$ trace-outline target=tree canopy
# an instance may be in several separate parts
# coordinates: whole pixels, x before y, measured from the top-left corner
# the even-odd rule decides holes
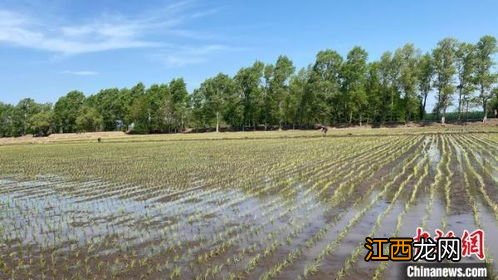
[[[498,50],[496,37],[485,35],[476,43],[461,42],[453,38],[443,38],[431,51],[424,53],[413,44],[409,43],[395,50],[384,52],[378,60],[369,60],[368,51],[358,46],[353,47],[344,57],[336,51],[328,49],[317,52],[314,62],[298,70],[288,56],[280,55],[274,63],[266,64],[258,60],[248,67],[243,67],[232,76],[222,73],[206,79],[190,94],[183,78],[174,78],[168,83],[154,84],[147,87],[141,82],[130,88],[107,88],[87,97],[80,91],[72,91],[61,97],[53,104],[41,104],[30,98],[21,99],[17,105],[0,103],[0,136],[45,135],[55,132],[68,133],[75,132],[120,130],[137,133],[152,133],[179,132],[189,128],[218,131],[222,128],[237,130],[312,127],[318,124],[326,125],[421,121],[427,118],[426,106],[429,94],[434,91],[437,100],[433,112],[444,124],[448,108],[454,104],[460,120],[469,109],[469,104],[480,105],[484,113],[484,121],[498,109],[498,75],[495,69],[495,56]]]

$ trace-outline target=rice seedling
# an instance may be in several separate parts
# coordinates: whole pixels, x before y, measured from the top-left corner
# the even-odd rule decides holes
[[[113,278],[154,279],[164,277],[175,279],[302,278],[321,278],[324,272],[334,272],[337,278],[354,277],[363,249],[355,243],[349,255],[337,259],[335,252],[358,230],[375,235],[389,216],[395,217],[392,235],[400,234],[405,222],[404,217],[413,211],[417,203],[427,202],[420,214],[423,228],[429,223],[440,224],[449,230],[447,217],[455,200],[452,177],[458,172],[462,174],[464,191],[475,225],[482,226],[482,204],[498,217],[497,195],[494,190],[498,183],[498,137],[487,138],[478,133],[463,134],[447,129],[437,134],[428,134],[422,130],[406,136],[402,134],[334,138],[302,137],[252,139],[177,141],[106,141],[99,145],[83,142],[0,146],[0,242],[0,272],[13,279],[65,279],[69,274],[75,278],[98,279]],[[383,278],[392,264],[382,264],[370,273],[372,278]],[[431,214],[437,205],[445,210],[436,222]],[[372,225],[366,220],[376,212]],[[439,157],[432,155],[432,151],[438,151]],[[396,205],[401,205],[400,210],[394,211]],[[487,254],[494,253],[487,247]]]

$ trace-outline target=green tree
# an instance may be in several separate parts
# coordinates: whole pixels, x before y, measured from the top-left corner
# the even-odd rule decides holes
[[[398,119],[398,105],[400,98],[399,93],[397,89],[397,82],[399,79],[399,68],[398,61],[393,58],[393,54],[390,52],[384,52],[381,57],[378,68],[383,93],[383,106],[382,111],[383,113],[381,119],[383,123],[386,120],[394,121]]]
[[[438,96],[438,101],[436,106],[437,113],[442,112],[441,123],[445,124],[445,119],[447,107],[450,105],[451,97],[455,90],[453,83],[453,79],[456,72],[455,64],[457,41],[452,38],[446,38],[436,44],[438,45],[433,51],[435,75],[436,78],[434,83]]]
[[[289,94],[289,80],[291,76],[294,72],[295,68],[291,60],[286,56],[279,56],[276,62],[273,72],[273,79],[270,84],[271,91],[273,98],[271,98],[275,101],[271,103],[274,105],[272,112],[278,122],[279,128],[281,129],[285,121],[286,113],[286,101]]]
[[[54,115],[56,126],[60,132],[65,133],[72,132],[76,132],[76,119],[85,101],[85,97],[83,93],[79,91],[71,91],[65,96],[59,98],[54,107]]]
[[[148,100],[147,113],[148,128],[150,132],[156,133],[157,132],[163,132],[167,130],[169,125],[166,122],[166,113],[167,113],[164,109],[165,104],[171,100],[171,94],[169,90],[169,86],[166,84],[159,84],[161,85],[154,84],[150,88],[146,90],[146,95]]]
[[[97,109],[89,106],[85,106],[81,108],[79,113],[75,121],[77,131],[82,132],[89,132],[100,131],[103,126],[103,119]]]
[[[210,125],[214,124],[216,128],[216,132],[219,132],[220,124],[226,112],[225,112],[231,95],[235,88],[233,80],[227,75],[221,73],[213,78],[208,79],[202,83],[200,87],[194,94],[195,106],[197,111],[198,117],[202,119],[199,123]]]
[[[303,104],[307,84],[309,79],[309,75],[310,71],[306,68],[302,68],[295,74],[291,76],[289,83],[289,93],[286,97],[284,101],[285,113],[285,121],[291,125],[294,130],[296,126],[302,124],[303,116],[304,112],[302,110],[301,104]]]
[[[368,55],[366,51],[360,47],[354,47],[348,54],[345,62],[342,68],[341,75],[343,80],[342,84],[343,96],[345,108],[349,114],[349,123],[351,124],[353,120],[353,114],[356,113],[359,115],[359,122],[361,126],[365,108],[366,106],[367,98],[365,86],[368,68],[367,67],[367,63]]]
[[[374,122],[381,122],[383,119],[384,110],[383,97],[383,89],[380,75],[379,66],[380,68],[379,62],[373,62],[368,65],[368,71],[366,79],[366,87],[365,87],[367,98],[367,105],[368,105],[366,114],[367,122],[370,120]]]
[[[139,98],[143,98],[145,94],[145,87],[143,83],[139,82],[134,86],[130,89],[124,88],[120,90],[120,94],[122,97],[122,101],[125,107],[124,122],[125,127],[126,125],[126,130],[129,131],[132,124],[135,125],[137,114],[136,109],[137,104],[136,103]],[[132,110],[135,110],[135,112],[132,113]]]
[[[144,134],[149,132],[149,101],[147,95],[141,95],[135,98],[134,98],[132,103],[128,110],[129,119],[133,122],[131,122],[132,127],[130,132]]]
[[[15,127],[14,123],[15,117],[15,107],[9,104],[5,104],[0,102],[0,136],[2,137],[6,137],[19,136],[19,132]]]
[[[175,127],[175,131],[182,131],[185,127],[185,123],[188,114],[187,110],[188,102],[188,92],[186,88],[186,84],[182,78],[177,78],[179,79],[174,79],[170,82],[169,86],[169,90],[171,94],[171,100],[173,108],[174,108],[174,112],[173,112],[176,124]]]
[[[461,42],[463,43],[459,43],[456,52],[456,58],[455,62],[457,71],[458,80],[459,84],[457,85],[458,93],[458,119],[460,120],[462,115],[463,107],[463,97],[467,98],[470,94],[474,91],[475,87],[473,83],[474,77],[473,77],[475,70],[475,49],[474,45],[467,43]]]
[[[420,115],[421,119],[425,119],[426,110],[427,98],[429,94],[432,89],[432,85],[434,76],[434,67],[433,60],[431,54],[427,53],[420,57],[417,67],[418,71],[417,72],[417,76],[418,82],[417,82],[419,90],[420,110]]]
[[[50,110],[46,110],[37,113],[30,117],[29,124],[30,122],[30,127],[33,132],[33,134],[38,135],[45,136],[49,135],[51,130],[53,126],[53,120],[54,116],[52,111]]]
[[[483,122],[486,122],[487,116],[488,111],[487,104],[492,95],[491,91],[493,86],[498,80],[498,76],[496,73],[492,73],[491,70],[495,63],[493,60],[493,55],[498,51],[497,46],[497,41],[495,37],[487,35],[489,36],[483,36],[476,45],[475,54],[475,83],[478,88],[480,94],[479,97],[480,98],[484,113]]]
[[[404,108],[403,113],[403,119],[405,123],[411,120],[414,115],[418,115],[419,109],[419,101],[417,98],[417,85],[418,81],[417,76],[417,64],[420,56],[419,51],[415,48],[413,44],[407,44],[395,51],[394,59],[398,61],[399,69],[399,78],[397,82],[398,89],[403,95],[403,102],[402,107]]]
[[[340,121],[342,109],[341,96],[341,71],[343,63],[343,58],[335,51],[328,49],[317,53],[315,62],[312,66],[308,83],[305,89],[305,95],[300,106],[304,106],[303,111],[307,113],[304,118],[309,126],[313,122],[319,122],[323,124]]]
[[[36,103],[32,98],[26,98],[19,101],[15,108],[14,125],[18,135],[24,135],[30,133],[31,131],[29,124],[29,121],[32,116],[38,113],[42,110],[42,106]]]
[[[121,91],[117,88],[102,89],[98,93],[87,98],[87,103],[92,107],[96,108],[102,117],[104,125],[103,129],[107,131],[111,131],[119,129],[125,119],[126,109],[126,103]]]
[[[250,67],[240,69],[235,76],[234,79],[236,83],[237,90],[239,91],[242,98],[243,109],[242,128],[244,130],[246,125],[252,126],[255,130],[259,120],[258,116],[261,103],[261,81],[263,76],[264,64],[261,62],[257,61]]]
[[[270,64],[264,65],[263,76],[264,84],[261,91],[261,97],[263,105],[262,111],[264,126],[266,131],[270,123],[272,123],[272,119],[274,112],[272,111],[275,103],[274,97],[272,91],[272,82],[274,78],[274,66]]]

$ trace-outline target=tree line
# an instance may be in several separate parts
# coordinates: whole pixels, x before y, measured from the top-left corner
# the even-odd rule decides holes
[[[147,89],[141,82],[131,88],[108,88],[87,97],[80,91],[72,91],[59,98],[55,104],[41,104],[28,97],[15,105],[0,103],[0,136],[18,136],[27,134],[46,135],[56,132],[63,133],[91,131],[108,131],[121,130],[138,133],[180,132],[187,128],[219,130],[223,126],[234,130],[312,127],[318,123],[327,125],[352,124],[423,121],[427,117],[426,107],[429,93],[434,92],[437,100],[432,113],[444,124],[449,106],[455,105],[459,121],[469,111],[469,107],[480,106],[484,115],[484,120],[498,108],[498,75],[494,68],[495,62],[494,57],[498,50],[496,37],[483,35],[475,44],[459,41],[453,38],[444,38],[429,52],[423,53],[412,44],[407,44],[393,52],[387,51],[378,60],[369,62],[367,51],[357,46],[353,48],[343,58],[338,52],[329,49],[318,52],[313,63],[297,71],[291,59],[280,55],[274,64],[266,64],[260,61],[239,70],[233,77],[222,73],[207,79],[190,94],[182,77],[166,83],[150,85]]]

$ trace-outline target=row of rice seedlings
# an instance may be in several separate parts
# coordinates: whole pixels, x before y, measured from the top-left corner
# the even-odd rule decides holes
[[[344,214],[344,212],[335,217],[335,220],[323,227],[309,239],[298,246],[284,257],[283,260],[276,264],[265,274],[262,277],[266,279],[275,277],[286,267],[290,265],[300,257],[304,251],[305,248],[310,248],[318,241],[324,237],[329,230],[333,228],[337,221],[341,219]],[[327,211],[331,211],[335,205],[344,200],[352,194],[351,190],[341,199],[337,199],[339,192],[335,192],[333,196],[330,199],[331,203],[327,205]],[[350,181],[352,188],[361,180],[366,180],[376,174],[370,169],[371,175],[364,177],[362,171],[355,178],[355,180]],[[355,207],[362,201],[368,197],[369,193],[373,190],[376,185],[372,185],[363,196],[358,196],[353,203],[351,208]],[[400,154],[389,152],[388,155],[379,165],[384,165],[396,158]],[[408,145],[403,145],[403,147],[411,147]],[[401,149],[401,153],[406,150]],[[362,170],[369,170],[367,169],[359,168]],[[254,261],[253,259],[250,263]]]
[[[268,249],[265,249],[265,254],[263,255],[269,255],[270,252],[273,252],[277,245],[276,240],[271,240],[271,245],[266,248]],[[308,204],[309,204],[309,199],[313,198],[308,196],[308,199],[301,199],[300,201],[303,206],[298,207],[301,208]],[[301,231],[301,230],[304,226],[303,224],[299,224],[301,225],[297,227],[292,231],[294,234]],[[312,190],[318,186],[320,184],[315,184],[314,186],[307,190]],[[306,209],[308,213],[310,211],[315,207],[309,207]],[[275,230],[270,236],[279,236],[279,234],[275,234]],[[318,196],[320,192],[322,192],[327,188],[322,188],[322,190],[319,190],[317,196]],[[244,252],[249,252],[252,250],[245,250],[243,249]],[[238,258],[239,258],[243,257],[239,253]],[[285,232],[285,228],[281,231]],[[249,248],[253,247],[255,246],[249,246]],[[295,225],[294,221],[292,224]],[[296,209],[298,208],[297,206]]]
[[[412,193],[409,199],[406,203],[402,213],[398,216],[397,221],[396,227],[394,233],[390,236],[399,236],[404,217],[409,211],[411,207],[415,202],[418,191],[424,180],[429,174],[429,159],[426,152],[424,154],[425,160],[423,172],[418,178],[418,179],[413,187]],[[382,262],[374,271],[373,279],[383,279],[384,270],[392,263],[388,262]]]
[[[447,149],[448,144],[447,143],[447,137],[443,136],[442,139],[442,151],[444,164],[443,175],[445,179],[442,189],[444,192],[445,209],[445,213],[442,219],[442,229],[444,232],[447,228],[448,218],[449,213],[450,215],[451,199],[450,195],[451,193],[450,189],[451,183],[451,178],[453,174],[449,167],[452,156],[452,149]]]
[[[386,183],[381,191],[377,193],[375,197],[360,211],[354,216],[333,241],[326,245],[323,249],[318,255],[313,262],[307,265],[304,270],[302,277],[306,277],[317,272],[323,261],[326,256],[333,252],[348,233],[351,228],[359,222],[362,217],[391,189],[396,181],[407,173],[412,171],[408,169],[410,169],[418,156],[411,158],[407,158],[402,164],[403,166],[401,172],[396,175],[392,181]],[[414,152],[416,155],[423,147],[419,147]]]
[[[466,137],[462,137],[460,140],[472,149],[474,157],[479,164],[480,167],[490,179],[494,181],[494,183],[498,185],[498,179],[495,174],[498,174],[498,162],[496,159],[498,153],[497,152],[496,147],[490,146],[490,144],[476,137],[472,138],[472,140]],[[486,159],[482,158],[479,162],[475,155],[480,153],[480,157],[483,157],[485,153],[487,155]],[[476,139],[477,141],[473,140]]]
[[[130,186],[132,188],[122,189],[117,189],[112,192],[109,188],[103,197],[107,197],[114,194],[116,197],[125,199],[126,198],[132,198],[140,200],[139,194],[146,192],[148,194],[152,193],[158,189],[162,192],[166,192],[166,194],[171,195],[170,188],[163,185],[165,184],[161,184],[153,187],[146,187],[138,185]],[[192,188],[187,188],[186,191],[192,191],[201,188],[207,188],[207,185],[197,186],[195,182],[203,181],[200,179],[196,179],[192,184],[196,187]],[[99,198],[98,194],[94,198],[90,197],[89,199]],[[172,179],[176,179],[177,175]],[[264,167],[269,165],[263,165]],[[223,183],[222,181],[218,183]]]
[[[387,208],[383,212],[378,215],[375,223],[369,234],[366,236],[375,236],[375,234],[382,224],[382,222],[394,207],[396,203],[398,198],[405,190],[405,186],[414,178],[419,178],[421,168],[424,164],[426,160],[425,153],[420,156],[417,164],[415,164],[413,170],[399,185],[394,195]],[[359,246],[354,249],[350,257],[346,258],[345,262],[341,269],[337,273],[337,278],[341,279],[345,277],[353,267],[360,255],[364,252],[363,241],[361,241]],[[416,184],[411,193],[411,197],[416,196],[416,192],[418,188],[417,182]],[[424,143],[424,146],[421,151],[425,151],[425,147],[426,143]],[[405,209],[408,204],[409,202],[405,205]],[[422,182],[420,179],[418,183]],[[399,224],[397,227],[401,225]]]
[[[466,172],[467,168],[464,164],[462,160],[463,154],[463,150],[460,144],[456,142],[454,138],[451,138],[450,143],[455,150],[462,151],[457,154],[457,158],[459,170],[463,173],[465,190],[466,196],[472,208],[473,217],[476,227],[482,229],[482,226],[479,214],[480,212],[479,208],[478,208],[476,200],[473,193],[471,193],[471,184],[469,180],[468,172]],[[485,262],[489,265],[492,265],[494,258],[488,247],[485,248],[485,253],[487,257]]]
[[[357,169],[352,167],[353,171],[356,170],[362,170],[359,172],[354,172],[355,174],[354,178],[348,179],[348,181],[352,186],[360,180],[366,179],[363,175],[367,169],[364,167],[379,164],[381,165],[384,164],[388,161],[393,159],[398,155],[395,153],[386,153],[390,155],[385,159],[374,156],[382,162],[374,164],[374,161],[366,161],[361,165]],[[247,265],[243,273],[247,274],[253,270],[260,259],[264,257],[268,257],[270,254],[266,253],[268,252],[267,250],[265,254],[258,254],[253,258],[249,260]],[[299,247],[290,252],[287,256],[279,265],[280,268],[282,268],[288,264],[292,263],[291,260],[295,259],[300,255],[300,251]],[[290,242],[289,237],[287,237],[282,239],[278,246],[281,246]],[[327,211],[330,211],[336,203],[327,205]],[[336,197],[338,193],[337,192],[332,197]],[[370,176],[372,176],[376,173],[372,172]],[[386,154],[383,150],[381,154]],[[328,183],[327,185],[332,185],[332,183]],[[329,224],[327,225],[331,227],[333,225]],[[270,252],[272,253],[276,250],[272,250]],[[321,191],[326,190],[327,187]],[[241,274],[240,277],[244,277]],[[342,175],[338,177],[343,177]]]
[[[218,180],[218,179],[210,181],[209,184],[212,186],[223,186],[228,183],[232,184],[238,184],[241,179],[247,182],[247,176],[240,176],[235,172],[228,172],[229,174],[233,174],[238,176],[231,176],[223,181]],[[134,199],[140,200],[145,199],[151,198],[158,199],[157,195],[163,191],[164,187],[159,186],[147,189],[147,192],[143,191],[144,195],[134,197]],[[258,164],[258,168],[260,167],[272,173],[271,167],[275,165],[275,163],[270,161],[263,161],[262,164]],[[250,174],[249,178],[255,181],[259,178],[264,177],[259,174]],[[205,184],[202,186],[196,186],[192,188],[188,189],[188,191],[192,191],[201,188],[205,188],[208,186]],[[209,178],[203,178],[198,181],[206,182],[209,181]],[[295,169],[297,166],[291,164],[291,168]],[[172,194],[166,194],[167,196]],[[251,178],[257,179],[255,180]]]
[[[476,156],[479,152],[487,151],[489,152],[489,150],[493,151],[497,149],[494,147],[486,147],[489,149],[480,149],[478,153],[475,146],[477,142],[471,141],[465,137],[460,137],[458,140],[461,144],[464,160],[466,164],[470,171],[469,175],[473,175],[473,176],[479,183],[479,189],[484,199],[490,208],[492,209],[495,216],[495,221],[498,221],[498,204],[491,198],[486,189],[483,176],[487,175],[492,180],[496,183],[498,183],[493,173],[485,166],[484,161],[478,160]],[[485,249],[486,256],[486,260],[485,260],[489,267],[491,267],[494,261],[493,254],[487,246]],[[474,160],[475,164],[485,173],[481,175],[477,171],[474,167],[470,162],[468,154],[470,154]],[[496,273],[491,276],[496,278]],[[481,229],[481,225],[476,223]],[[493,273],[492,269],[489,270]],[[476,220],[476,217],[473,218]],[[467,175],[466,173],[463,174]]]
[[[426,228],[428,220],[431,216],[431,214],[433,211],[433,206],[436,199],[436,198],[438,187],[441,183],[443,179],[443,172],[444,164],[443,155],[439,161],[436,168],[436,174],[433,182],[430,186],[429,197],[429,201],[427,205],[426,206],[424,216],[422,220],[422,228]],[[436,147],[439,147],[442,141],[442,139],[440,136],[436,136],[436,140],[434,145],[436,145]]]
[[[473,156],[472,149],[470,153],[468,151],[472,148],[468,147],[471,145],[461,145],[462,148],[464,161],[468,168],[467,170],[469,171],[473,178],[477,180],[481,194],[484,199],[489,206],[493,211],[495,215],[496,220],[498,221],[498,204],[493,201],[489,195],[486,190],[484,179],[475,169],[473,165],[471,163],[469,158],[469,154],[471,154],[474,158],[475,160],[475,156]],[[476,162],[479,163],[478,159]]]
[[[316,187],[318,185],[316,184],[314,187]],[[271,205],[275,203],[270,203],[270,205]],[[310,189],[315,189],[313,187]],[[308,190],[309,190],[309,189],[308,188]]]
[[[82,158],[79,162],[75,162],[76,164],[64,166],[58,163],[63,161],[62,160],[58,159],[53,161],[48,161],[42,166],[36,165],[26,162],[22,165],[27,169],[33,167],[40,170],[40,171],[44,169],[61,171],[61,169],[68,170],[70,171],[64,173],[77,173],[81,170],[81,166],[85,166],[89,170],[95,169],[100,172],[104,172],[112,174],[119,174],[120,168],[123,169],[123,166],[112,164],[102,166],[102,158],[111,159],[115,156],[100,149],[100,147],[95,149],[81,149],[82,144],[78,146],[74,151],[74,153],[83,152],[91,154],[98,154],[98,157],[94,156],[87,158]],[[150,158],[137,155],[137,158],[130,157],[130,159],[124,161],[131,161],[130,167],[137,168],[144,165],[143,162],[148,163],[144,166],[149,166]],[[168,155],[170,160],[167,163],[182,163],[182,157],[178,162],[174,162],[176,153],[171,154],[173,155]],[[66,153],[70,152],[67,146],[61,146],[59,153]],[[125,153],[132,155],[135,153],[135,150],[131,149]],[[160,179],[162,184],[170,179],[167,177]],[[110,151],[114,151],[118,147],[110,147]],[[92,153],[94,150],[98,150],[104,153]],[[180,149],[174,146],[175,151],[177,149],[180,151],[185,148],[180,147]],[[130,178],[131,178],[137,174],[129,174]],[[28,173],[34,173],[28,170],[23,170]],[[126,145],[127,146],[134,147],[138,145]],[[67,160],[63,160],[66,162],[70,162],[71,158]],[[143,150],[141,146],[137,152]],[[194,148],[204,147],[204,145],[199,146]],[[35,170],[33,171],[37,173],[42,173]],[[181,183],[177,182],[180,188]],[[165,151],[160,151],[159,155]],[[54,146],[49,149],[54,149]],[[34,147],[33,150],[38,148]],[[44,149],[48,149],[45,146]],[[158,149],[155,146],[154,149]],[[34,160],[36,164],[36,158]],[[174,169],[170,170],[174,172]],[[85,170],[84,173],[88,173]]]
[[[199,244],[202,245],[198,247],[201,247],[208,248],[212,247],[213,243],[216,243],[220,241],[226,241],[226,236],[227,238],[230,234],[234,233],[231,229],[230,231],[218,234],[214,241],[213,241],[209,244]],[[273,208],[271,209],[267,209],[268,212],[272,211],[274,212],[278,212],[278,208],[282,206],[283,205],[276,205],[276,203],[273,203]],[[247,214],[254,212],[255,209],[247,209]],[[191,248],[189,254],[190,255],[191,255],[195,252],[195,248]],[[223,249],[226,245],[227,244],[232,242],[230,242],[224,242],[225,245],[221,245]],[[219,250],[217,249],[213,249],[209,252],[216,252]],[[212,254],[208,254],[204,256],[208,257],[210,255],[212,256],[214,254]],[[261,214],[265,216],[267,212]],[[239,234],[237,234],[237,237],[239,237]],[[264,220],[266,219],[265,217]],[[253,229],[255,228],[250,228]]]

